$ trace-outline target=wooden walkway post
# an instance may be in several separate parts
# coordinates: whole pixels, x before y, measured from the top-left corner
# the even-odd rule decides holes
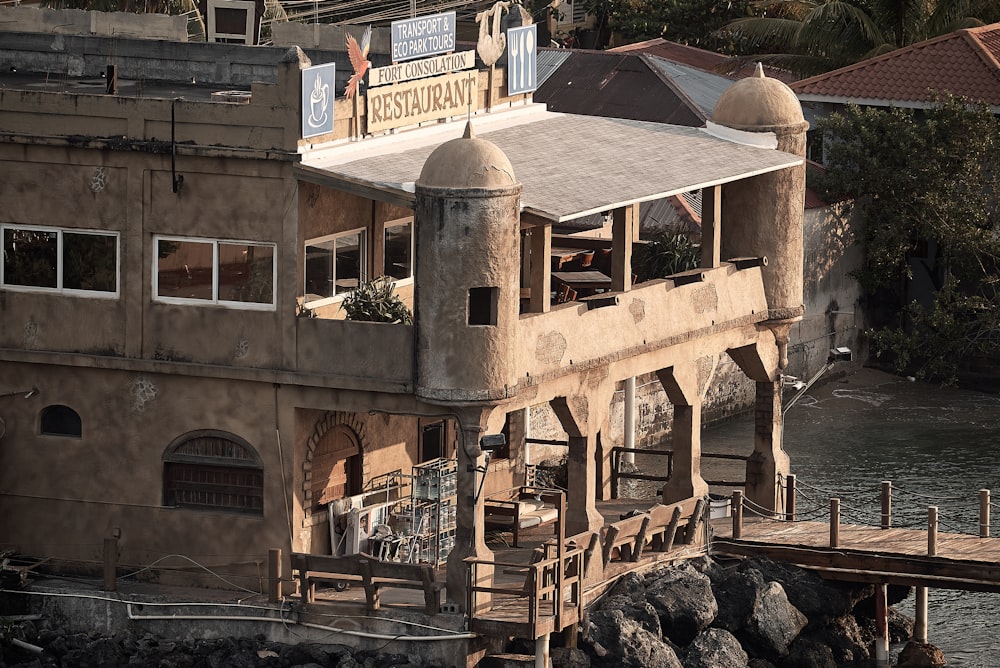
[[[979,494],[979,537],[984,538],[989,537],[990,533],[990,489],[980,489]]]
[[[103,569],[104,591],[112,592],[116,591],[117,573],[118,545],[118,539],[113,537],[103,539]]]
[[[739,490],[734,490],[732,500],[732,521],[733,525],[732,532],[733,539],[738,539],[742,537],[743,503],[743,492]]]
[[[887,585],[883,583],[875,585],[876,623],[875,656],[876,666],[882,667],[888,665],[889,659],[888,611],[887,596]]]
[[[280,548],[272,548],[268,550],[268,596],[269,602],[276,603],[281,600],[282,593],[281,570],[281,556],[282,552]]]
[[[928,506],[928,556],[936,556],[937,552],[938,515],[938,510],[937,506]]]
[[[891,481],[881,481],[881,529],[887,529],[891,527],[891,505],[892,485]]]
[[[830,499],[830,547],[839,547],[840,529],[840,499],[836,498]]]
[[[796,501],[796,474],[790,474],[786,476],[786,519],[789,521],[795,521]]]
[[[919,586],[915,588],[915,614],[912,639],[918,642],[927,643],[928,619],[928,587]]]

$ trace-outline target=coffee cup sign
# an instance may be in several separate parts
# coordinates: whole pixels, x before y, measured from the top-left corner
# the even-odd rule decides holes
[[[302,137],[306,138],[333,132],[333,93],[335,82],[335,63],[327,63],[302,70],[302,93],[301,97],[302,123]]]

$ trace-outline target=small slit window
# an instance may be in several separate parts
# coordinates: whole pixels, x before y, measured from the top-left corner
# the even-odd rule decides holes
[[[468,325],[476,325],[497,326],[498,298],[498,287],[475,287],[469,289]]]
[[[63,405],[52,405],[42,409],[40,423],[41,434],[47,435],[82,438],[82,422],[78,413],[70,407]]]
[[[168,448],[163,459],[163,502],[165,506],[263,516],[263,468],[258,455],[250,445],[235,435],[212,431],[204,431],[185,435]]]

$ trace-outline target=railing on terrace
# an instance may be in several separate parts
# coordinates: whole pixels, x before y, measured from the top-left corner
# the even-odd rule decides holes
[[[882,529],[899,528],[927,528],[929,550],[935,544],[938,528],[942,527],[954,534],[977,535],[981,538],[990,537],[991,509],[994,505],[989,489],[980,489],[976,493],[947,496],[929,495],[896,486],[890,481],[881,481],[879,492],[865,498],[856,495],[845,503],[841,495],[798,481],[794,474],[777,478],[785,497],[784,513],[764,508],[746,499],[740,490],[734,491],[732,501],[733,538],[741,538],[744,513],[779,521],[815,521],[828,517],[830,525],[830,547],[838,547],[841,518],[847,518],[855,525],[878,527]],[[969,531],[969,526],[977,526],[977,531]],[[804,508],[799,499],[807,504]]]
[[[612,451],[611,482],[611,490],[612,498],[619,498],[620,481],[623,479],[649,481],[666,483],[673,474],[673,461],[674,451],[670,449],[646,449],[615,447]],[[633,454],[648,455],[667,458],[667,475],[648,474],[635,471],[622,471],[622,464],[626,461],[625,454]],[[716,453],[702,453],[700,458],[741,461],[746,462],[749,456],[743,455]],[[706,480],[707,484],[714,486],[745,487],[746,483],[745,479],[734,481],[726,480]]]

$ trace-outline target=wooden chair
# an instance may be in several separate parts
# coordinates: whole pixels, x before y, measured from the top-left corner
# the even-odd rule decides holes
[[[576,290],[572,289],[568,285],[565,284],[558,286],[556,303],[559,304],[571,302],[576,300],[577,294]]]

